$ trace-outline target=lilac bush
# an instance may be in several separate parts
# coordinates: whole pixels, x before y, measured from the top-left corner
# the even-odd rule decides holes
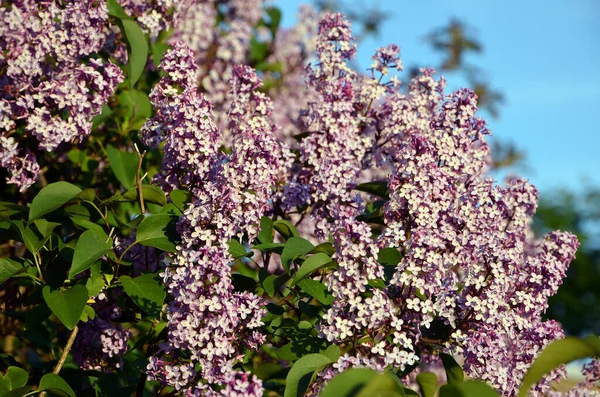
[[[288,30],[279,28],[280,11],[259,1],[109,1],[20,1],[1,5],[0,166],[7,176],[0,206],[2,296],[8,298],[1,320],[15,318],[6,332],[0,391],[104,395],[117,386],[126,395],[247,396],[350,395],[358,390],[396,395],[556,395],[555,386],[566,374],[563,364],[579,357],[600,356],[599,338],[566,339],[559,322],[544,318],[549,298],[556,293],[579,246],[575,235],[560,230],[538,237],[530,229],[539,193],[528,181],[514,177],[500,184],[487,175],[492,163],[486,123],[477,113],[477,96],[470,88],[447,93],[445,80],[427,67],[405,84],[398,78],[403,69],[398,45],[378,48],[366,73],[351,67],[357,50],[349,21],[341,13],[318,14],[308,6],[301,10],[302,21]],[[568,395],[597,395],[598,363],[595,359],[584,367],[585,381]]]

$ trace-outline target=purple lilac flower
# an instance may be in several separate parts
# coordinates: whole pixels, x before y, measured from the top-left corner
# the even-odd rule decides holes
[[[96,312],[96,317],[80,324],[78,333],[72,348],[73,359],[83,370],[91,370],[102,371],[106,373],[113,373],[122,368],[123,362],[122,356],[127,350],[127,346],[128,340],[131,335],[130,331],[123,328],[119,323],[115,322],[122,314],[118,306],[109,302],[105,294],[101,292],[96,298],[96,302],[93,306]]]
[[[275,140],[271,120],[271,103],[268,97],[255,90],[262,84],[253,69],[243,66],[234,66],[230,83],[232,102],[227,114],[233,143],[231,156],[218,152],[215,142],[218,132],[213,122],[209,104],[197,91],[192,77],[195,73],[194,60],[188,47],[183,44],[178,44],[165,55],[161,67],[166,73],[150,96],[160,111],[142,130],[148,142],[165,141],[165,158],[170,157],[163,165],[162,174],[176,170],[175,176],[185,171],[186,178],[173,178],[173,188],[189,184],[193,194],[193,201],[181,218],[178,225],[182,241],[163,276],[173,300],[168,306],[168,342],[162,346],[162,352],[151,359],[148,368],[149,378],[159,380],[191,395],[218,395],[218,390],[235,395],[262,396],[263,390],[260,381],[246,373],[233,370],[234,364],[243,357],[245,350],[256,350],[266,339],[258,330],[266,312],[261,298],[253,294],[232,291],[230,263],[233,259],[227,249],[227,242],[233,237],[253,239],[258,232],[259,219],[269,208],[268,204],[277,184],[285,177],[287,167],[285,150]],[[169,143],[178,136],[185,136],[185,150],[177,150]],[[177,351],[187,351],[191,361],[201,369],[195,371],[188,360],[178,355]],[[188,162],[194,156],[200,156],[202,161]]]
[[[344,62],[355,52],[347,24],[335,13],[322,20],[317,48],[320,62],[315,69],[308,68],[309,83],[322,97],[322,102],[304,113],[310,135],[301,141],[301,160],[310,166],[293,175],[293,183],[286,186],[294,206],[302,206],[293,195],[308,190],[318,228],[332,233],[339,268],[328,275],[327,284],[335,299],[319,326],[321,336],[336,343],[365,340],[354,348],[352,363],[379,368],[403,369],[419,361],[418,351],[426,356],[441,348],[464,355],[466,374],[486,380],[508,397],[514,394],[528,367],[547,343],[564,335],[556,322],[541,320],[548,298],[556,292],[578,245],[575,236],[562,232],[553,232],[537,242],[531,235],[529,223],[537,205],[537,190],[526,181],[513,179],[503,188],[485,177],[490,155],[485,139],[489,132],[484,121],[476,116],[477,98],[472,91],[462,89],[448,95],[444,94],[445,81],[433,79],[433,70],[426,69],[410,83],[408,93],[400,93],[398,82],[384,83],[374,82],[375,72],[385,76],[391,68],[401,67],[398,47],[390,46],[379,50],[374,58],[372,78],[357,78]],[[390,164],[392,168],[388,180],[390,199],[384,208],[385,226],[376,243],[371,240],[369,227],[353,219],[360,213],[361,204],[350,194],[361,166],[370,165],[372,155],[375,165]],[[397,248],[403,257],[391,278],[386,279],[375,259],[379,248]],[[551,381],[560,377],[561,369],[551,374],[536,386],[534,394],[547,392]],[[342,146],[353,140],[372,143],[369,152],[352,151],[352,147]],[[383,279],[386,287],[374,288],[368,282]]]
[[[17,141],[17,126],[24,125],[26,134],[36,137],[40,148],[45,151],[53,151],[64,142],[69,143],[91,134],[91,118],[100,113],[101,107],[123,79],[120,69],[114,64],[97,59],[84,60],[101,50],[106,38],[106,27],[108,18],[106,4],[98,1],[45,1],[24,1],[0,7],[0,68],[6,71],[0,79],[0,89],[3,93],[0,109],[0,132],[5,140],[11,138]],[[12,153],[9,159],[5,159],[6,153],[4,148],[2,166],[10,172],[8,182],[17,184],[22,192],[34,183],[40,171],[33,148],[28,147]]]

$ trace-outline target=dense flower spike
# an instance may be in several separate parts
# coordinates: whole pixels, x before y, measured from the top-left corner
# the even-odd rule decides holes
[[[172,50],[166,53],[159,68],[166,74],[152,90],[150,100],[156,111],[156,115],[143,126],[141,132],[144,143],[155,148],[164,141],[164,154],[162,171],[155,177],[166,191],[182,188],[194,189],[204,189],[203,185],[210,178],[211,168],[215,164],[219,142],[219,133],[212,120],[211,105],[199,91],[196,83],[197,71],[194,57],[188,46],[182,43],[175,43]]]
[[[2,136],[7,139],[22,124],[26,133],[37,138],[40,149],[53,152],[61,143],[83,138],[91,133],[91,118],[100,113],[101,107],[123,79],[120,69],[114,64],[97,59],[84,60],[101,49],[106,38],[107,11],[105,2],[91,1],[27,1],[10,4],[4,2],[0,8],[0,68],[7,71],[0,81],[2,96],[0,110]],[[17,184],[22,192],[34,183],[39,173],[35,155],[28,151],[21,155],[13,154],[10,161],[2,161],[2,167],[7,168],[11,175],[8,182]]]
[[[213,386],[235,395],[263,395],[262,386],[256,378],[231,368],[247,349],[256,350],[266,339],[258,330],[265,312],[262,299],[251,293],[233,292],[230,271],[231,256],[227,250],[227,242],[234,237],[251,240],[257,235],[259,219],[269,208],[269,203],[277,184],[285,180],[287,167],[285,149],[276,142],[273,135],[274,127],[270,121],[271,109],[270,99],[256,90],[261,83],[253,69],[245,66],[234,66],[230,83],[232,102],[228,112],[228,127],[234,144],[230,156],[219,153],[215,144],[217,131],[213,124],[209,106],[192,82],[195,71],[189,48],[183,44],[178,44],[165,55],[161,67],[166,73],[150,96],[160,112],[142,130],[150,143],[166,139],[163,173],[173,170],[184,171],[193,193],[193,202],[181,218],[178,227],[183,241],[163,277],[173,300],[168,309],[169,343],[162,348],[167,358],[153,357],[148,368],[151,377],[193,394],[216,395]],[[176,352],[181,350],[189,352],[192,361],[201,368],[198,374]],[[187,150],[172,149],[183,135]],[[189,160],[202,156],[201,167]],[[183,186],[179,176],[170,187]],[[173,84],[181,84],[182,93],[178,94]]]

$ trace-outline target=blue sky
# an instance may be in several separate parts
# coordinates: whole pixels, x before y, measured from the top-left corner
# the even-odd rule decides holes
[[[346,4],[376,5],[390,16],[381,26],[379,37],[372,37],[359,43],[358,65],[364,70],[370,65],[370,58],[375,48],[394,42],[401,47],[404,65],[432,66],[440,63],[440,57],[424,41],[423,37],[434,28],[444,26],[454,17],[468,24],[484,47],[483,54],[471,56],[466,61],[486,71],[487,80],[505,96],[505,102],[500,106],[500,119],[487,118],[494,137],[513,142],[526,153],[526,167],[517,169],[517,173],[531,180],[543,193],[564,187],[579,191],[586,183],[600,185],[600,0],[520,0],[489,1],[473,0],[438,0],[420,1],[380,0],[358,2],[346,1]],[[298,6],[307,1],[279,0],[274,2],[284,12],[283,26],[292,26]],[[448,74],[449,88],[457,88],[467,84],[459,75]]]

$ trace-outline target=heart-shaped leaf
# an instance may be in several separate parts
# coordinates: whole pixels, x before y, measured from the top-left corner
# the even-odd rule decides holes
[[[159,318],[160,314],[166,294],[165,288],[157,275],[149,273],[138,277],[132,278],[125,276],[121,276],[120,280],[126,293],[134,302],[138,306],[146,313],[155,318]]]
[[[76,186],[64,181],[60,181],[48,185],[41,190],[32,201],[29,213],[29,220],[30,222],[60,207],[78,195],[82,190]]]
[[[71,280],[74,276],[87,269],[92,265],[106,253],[111,250],[113,242],[111,237],[107,242],[107,237],[105,233],[99,233],[93,230],[85,230],[79,238],[76,244],[71,268],[68,276]]]
[[[88,297],[88,293],[87,289],[84,285],[78,284],[72,287],[63,289],[53,290],[48,286],[45,286],[42,291],[44,299],[51,310],[68,329],[73,329],[79,320],[85,308]]]

